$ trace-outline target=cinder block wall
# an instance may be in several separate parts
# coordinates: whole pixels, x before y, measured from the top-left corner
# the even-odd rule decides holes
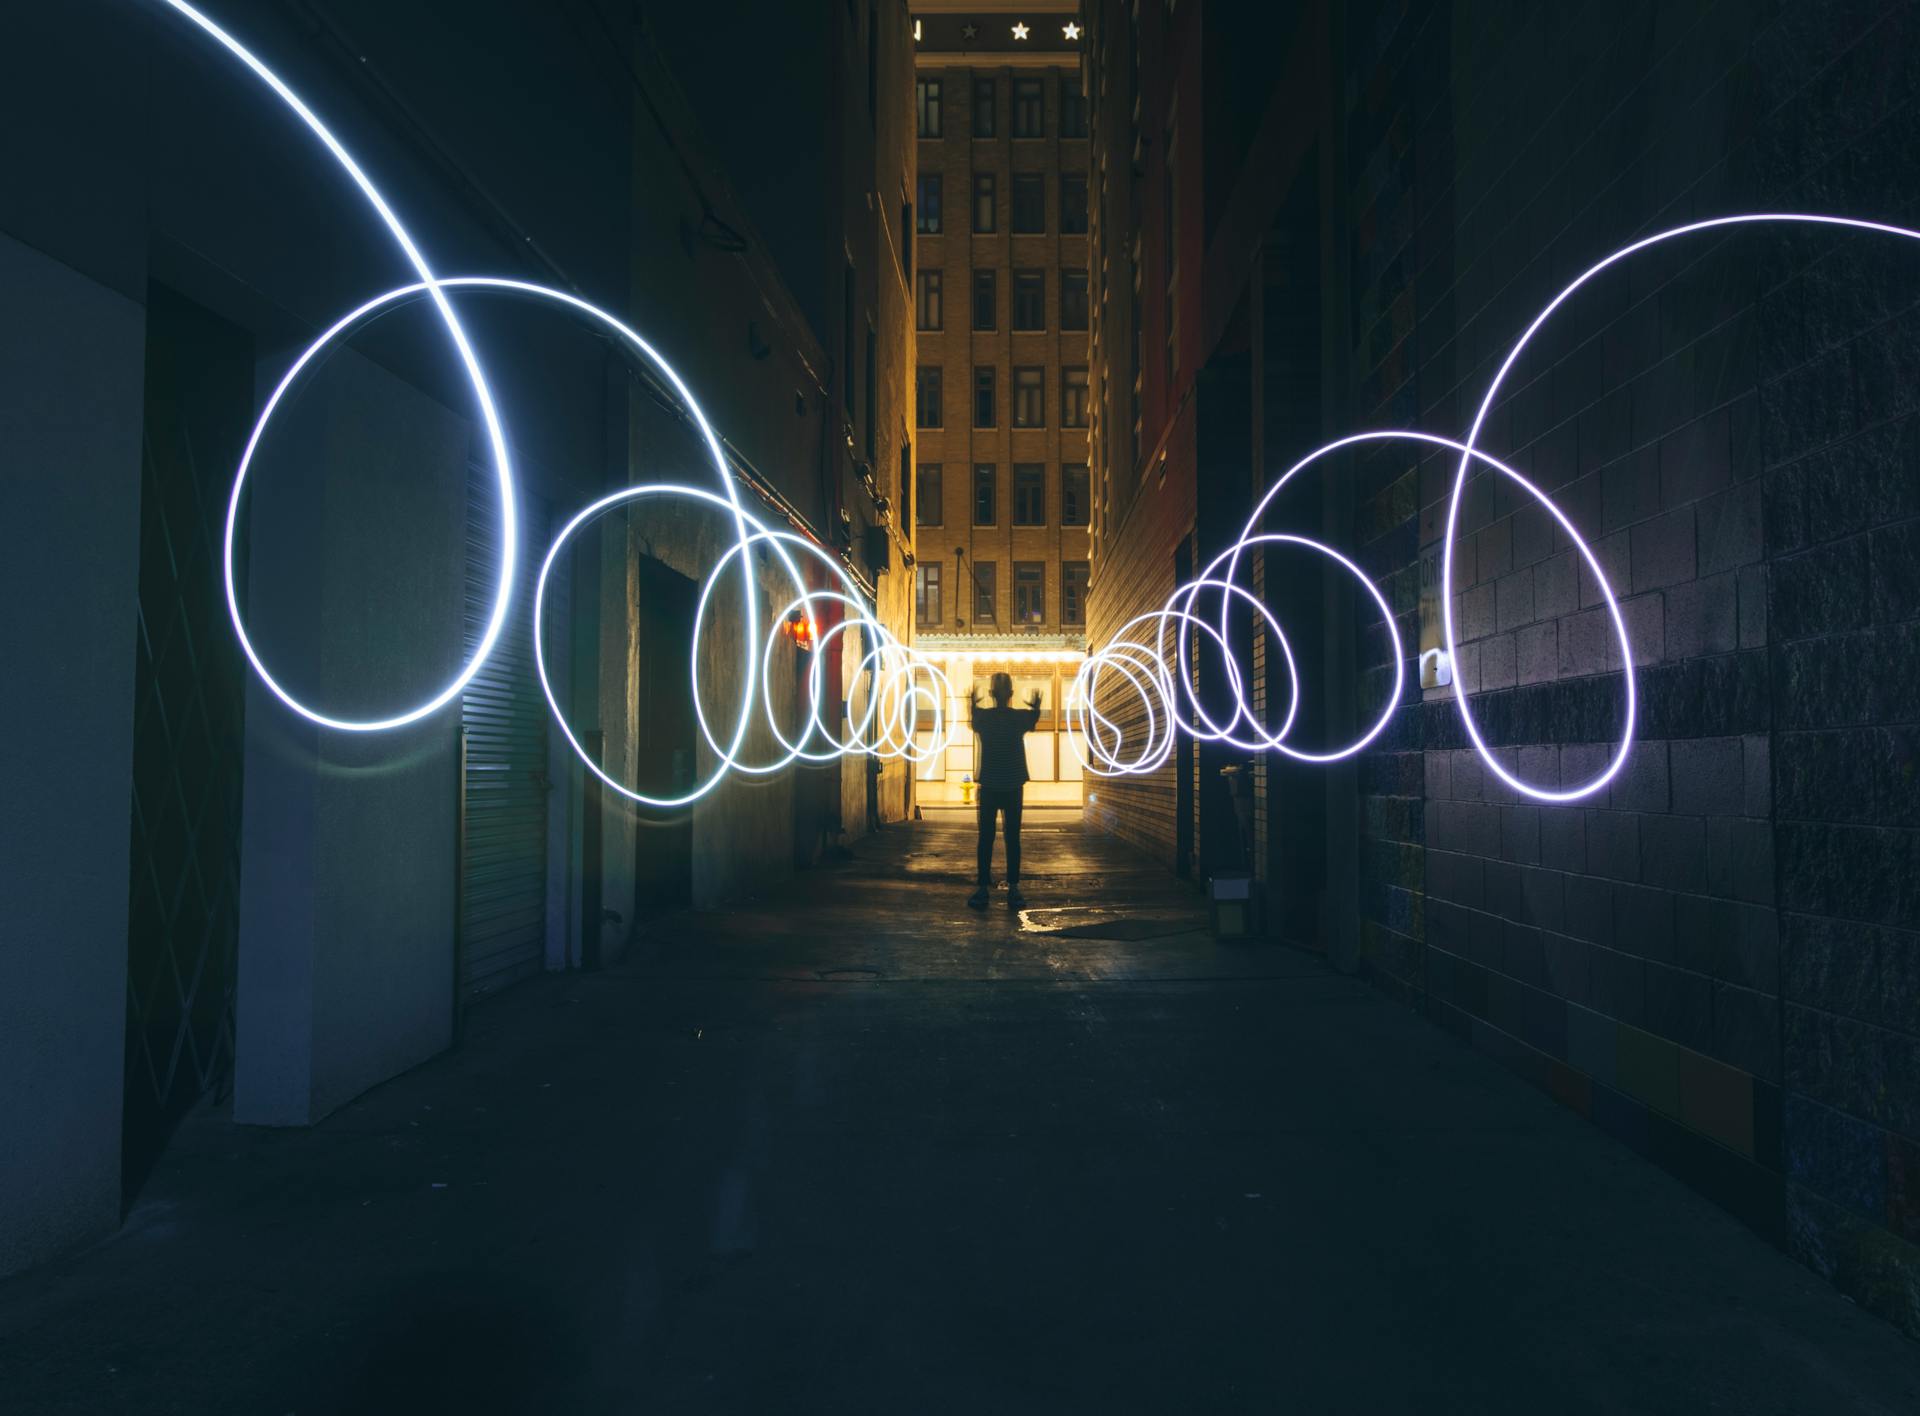
[[[1641,741],[1612,787],[1579,806],[1540,806],[1505,789],[1466,747],[1448,691],[1428,692],[1362,765],[1362,955],[1371,975],[1729,1208],[1867,1306],[1920,1336],[1920,503],[1920,249],[1890,239],[1765,232],[1692,239],[1602,278],[1517,367],[1482,441],[1551,491],[1598,551],[1625,609],[1642,691]],[[1598,0],[1559,6],[1380,2],[1350,12],[1344,61],[1353,292],[1329,311],[1352,341],[1352,424],[1464,431],[1504,350],[1566,279],[1633,237],[1707,215],[1779,208],[1920,221],[1913,69],[1920,33],[1911,9],[1798,1],[1677,6]],[[1618,718],[1617,658],[1597,594],[1566,540],[1524,496],[1485,480],[1471,491],[1456,555],[1461,679],[1503,761],[1544,785],[1592,775]],[[1453,463],[1399,454],[1361,466],[1354,539],[1397,607],[1410,645],[1436,609],[1421,602],[1421,560],[1437,550]],[[1362,704],[1384,689],[1378,664],[1364,671]]]

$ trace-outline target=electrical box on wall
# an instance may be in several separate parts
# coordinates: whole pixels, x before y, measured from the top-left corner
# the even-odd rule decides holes
[[[871,573],[877,576],[890,570],[890,539],[888,529],[885,525],[868,525],[863,530],[863,554]]]

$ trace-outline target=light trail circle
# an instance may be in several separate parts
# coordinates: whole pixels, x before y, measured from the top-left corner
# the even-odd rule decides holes
[[[1496,371],[1462,443],[1456,445],[1461,455],[1449,499],[1444,537],[1440,592],[1443,628],[1448,656],[1458,662],[1451,593],[1454,546],[1459,512],[1472,459],[1481,457],[1511,476],[1543,503],[1574,539],[1601,583],[1622,644],[1628,694],[1628,725],[1620,747],[1600,774],[1574,789],[1540,789],[1506,770],[1485,744],[1471,710],[1468,694],[1456,679],[1455,704],[1470,742],[1490,770],[1509,787],[1539,801],[1560,802],[1582,799],[1605,787],[1624,766],[1631,742],[1634,707],[1632,657],[1615,599],[1590,550],[1550,498],[1509,468],[1486,457],[1475,444],[1509,373],[1534,337],[1569,298],[1600,273],[1650,247],[1687,235],[1752,225],[1789,224],[1852,229],[1920,241],[1920,231],[1886,223],[1809,213],[1761,212],[1711,218],[1654,233],[1616,251],[1588,268],[1559,292],[1532,320]]]
[[[286,83],[238,40],[184,0],[159,0],[214,40],[266,85],[322,144],[374,209],[422,283],[413,288],[430,296],[474,391],[494,458],[501,513],[501,551],[499,580],[488,622],[478,646],[460,673],[432,698],[405,712],[377,719],[343,719],[324,714],[300,702],[273,678],[246,632],[234,576],[234,544],[240,499],[248,468],[271,414],[313,352],[303,355],[282,379],[253,428],[230,493],[223,551],[223,572],[229,616],[245,655],[266,686],[287,707],[316,724],[343,731],[374,732],[397,728],[431,715],[458,695],[493,651],[505,622],[512,596],[513,574],[518,558],[518,524],[513,477],[503,429],[481,365],[439,282],[415,242],[381,193],[339,140]],[[321,341],[327,342],[343,327],[337,324]]]

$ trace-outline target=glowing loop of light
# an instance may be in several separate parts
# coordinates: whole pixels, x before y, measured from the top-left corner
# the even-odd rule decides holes
[[[1612,253],[1572,280],[1534,317],[1496,371],[1463,441],[1414,430],[1372,430],[1337,439],[1308,454],[1279,477],[1254,508],[1239,537],[1190,582],[1177,588],[1160,609],[1130,620],[1105,647],[1090,654],[1079,670],[1068,712],[1070,740],[1085,769],[1104,776],[1144,775],[1165,766],[1178,733],[1250,753],[1272,750],[1309,763],[1334,763],[1363,750],[1384,731],[1401,702],[1407,663],[1393,611],[1369,575],[1334,548],[1305,537],[1258,532],[1270,504],[1296,475],[1332,453],[1364,443],[1408,441],[1448,450],[1460,456],[1447,504],[1439,591],[1445,652],[1457,666],[1459,648],[1453,601],[1454,563],[1460,511],[1470,473],[1476,462],[1510,479],[1545,509],[1580,556],[1599,589],[1619,648],[1625,701],[1619,738],[1602,770],[1586,781],[1553,787],[1528,782],[1508,769],[1485,740],[1471,707],[1471,693],[1455,668],[1453,702],[1472,748],[1500,781],[1529,798],[1551,803],[1577,801],[1603,790],[1623,768],[1634,739],[1638,706],[1632,647],[1617,597],[1591,546],[1545,490],[1476,444],[1509,372],[1542,328],[1571,296],[1603,271],[1657,244],[1702,232],[1752,225],[1785,224],[1838,228],[1920,240],[1920,231],[1885,223],[1819,214],[1768,212],[1715,217],[1654,233]],[[1293,543],[1328,556],[1346,568],[1371,595],[1392,642],[1393,683],[1372,726],[1354,742],[1325,752],[1302,752],[1284,741],[1296,721],[1299,696],[1298,668],[1274,614],[1235,578],[1244,551],[1276,542]],[[1286,714],[1278,729],[1262,726],[1235,655],[1229,651],[1232,608],[1238,600],[1254,605],[1284,657],[1292,689]],[[1220,645],[1219,666],[1228,707],[1221,723],[1195,684],[1190,630]],[[1139,741],[1131,745],[1112,705],[1137,704]],[[1194,607],[1207,594],[1218,599],[1218,617],[1204,620]],[[1151,645],[1131,636],[1144,624],[1156,626]],[[1106,709],[1099,702],[1102,685],[1110,685]]]
[[[942,752],[958,726],[945,724],[941,710],[951,687],[939,666],[902,643],[873,616],[842,566],[807,538],[767,528],[745,511],[717,436],[684,382],[647,341],[611,314],[567,292],[499,277],[438,278],[388,202],[344,146],[290,87],[245,47],[185,0],[157,0],[211,37],[267,87],[317,139],[362,194],[420,279],[361,304],[326,330],[298,357],[269,396],[245,446],[229,499],[222,563],[230,618],[248,660],[265,685],[291,710],[324,727],[363,733],[398,728],[430,715],[457,697],[495,649],[508,612],[519,551],[515,489],[505,434],[483,368],[445,292],[465,286],[556,302],[612,329],[666,378],[697,426],[725,495],[690,486],[647,484],[612,493],[577,514],[550,546],[541,568],[533,610],[536,671],[548,704],[575,754],[608,785],[638,803],[681,806],[705,794],[730,772],[761,774],[857,752],[918,762]],[[275,412],[317,355],[379,310],[420,295],[432,301],[473,390],[493,455],[502,522],[498,582],[485,631],[462,670],[427,701],[382,719],[332,717],[298,700],[273,677],[247,632],[235,582],[234,553],[241,500],[256,452]],[[1654,233],[1615,251],[1581,273],[1536,314],[1495,373],[1463,441],[1411,429],[1362,432],[1330,442],[1292,465],[1259,500],[1238,539],[1158,609],[1133,619],[1079,667],[1066,713],[1070,741],[1084,768],[1104,776],[1155,772],[1169,760],[1179,733],[1251,753],[1276,751],[1306,763],[1336,763],[1366,749],[1388,726],[1405,689],[1406,658],[1392,608],[1365,570],[1331,546],[1300,535],[1258,531],[1268,508],[1293,477],[1332,453],[1364,443],[1410,441],[1459,453],[1444,526],[1439,594],[1446,652],[1459,660],[1452,591],[1460,506],[1475,462],[1503,474],[1544,507],[1581,556],[1600,590],[1620,648],[1625,705],[1619,741],[1600,773],[1574,786],[1540,787],[1509,772],[1481,735],[1466,685],[1455,676],[1454,704],[1473,749],[1502,783],[1546,803],[1578,800],[1602,790],[1624,766],[1636,727],[1637,694],[1631,646],[1617,598],[1590,545],[1547,493],[1476,444],[1509,373],[1540,330],[1572,295],[1608,268],[1660,243],[1703,232],[1751,225],[1786,224],[1847,229],[1920,240],[1920,231],[1865,219],[1769,211],[1711,218]],[[699,727],[718,764],[692,792],[655,798],[613,780],[585,753],[562,714],[546,674],[540,629],[547,580],[560,549],[584,523],[617,504],[652,496],[694,498],[732,512],[738,537],[701,585],[689,678]],[[1263,600],[1235,580],[1243,553],[1258,546],[1295,545],[1326,556],[1354,576],[1376,604],[1392,644],[1393,683],[1372,726],[1352,743],[1327,751],[1305,751],[1284,741],[1298,719],[1299,671],[1278,619]],[[834,605],[839,615],[815,647],[858,627],[867,646],[854,672],[872,675],[867,707],[837,740],[820,715],[828,697],[824,652],[815,653],[808,677],[806,728],[795,741],[782,730],[769,685],[774,637],[789,613],[812,616],[815,604]],[[724,745],[707,719],[702,693],[698,632],[719,575],[735,555],[740,557],[745,626],[742,691],[730,738]],[[1231,610],[1242,601],[1260,618],[1287,665],[1289,704],[1279,728],[1262,726],[1230,642]],[[756,653],[757,599],[751,552],[758,545],[768,548],[800,592],[773,621],[766,644]],[[1231,711],[1223,724],[1201,699],[1189,653],[1195,634],[1216,643]],[[741,760],[756,698],[782,751],[759,763]],[[1098,700],[1109,679],[1123,700],[1137,701],[1145,730],[1130,748],[1125,730]],[[845,587],[840,591],[808,588],[792,551],[819,561]],[[1218,619],[1205,619],[1195,608],[1207,594],[1218,599]],[[923,747],[917,727],[924,707],[935,728]],[[1151,624],[1152,644],[1131,636]]]

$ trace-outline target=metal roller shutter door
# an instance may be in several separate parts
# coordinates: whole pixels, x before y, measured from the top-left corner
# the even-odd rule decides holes
[[[543,502],[523,496],[521,549],[513,601],[494,650],[463,692],[462,721],[466,733],[465,828],[461,883],[462,925],[461,982],[468,996],[494,991],[542,968],[545,930],[548,768],[545,707],[534,676],[531,641],[531,611],[534,583],[546,542],[547,518]],[[491,467],[469,468],[465,648],[470,656],[483,634],[496,590],[499,528],[497,484]]]

